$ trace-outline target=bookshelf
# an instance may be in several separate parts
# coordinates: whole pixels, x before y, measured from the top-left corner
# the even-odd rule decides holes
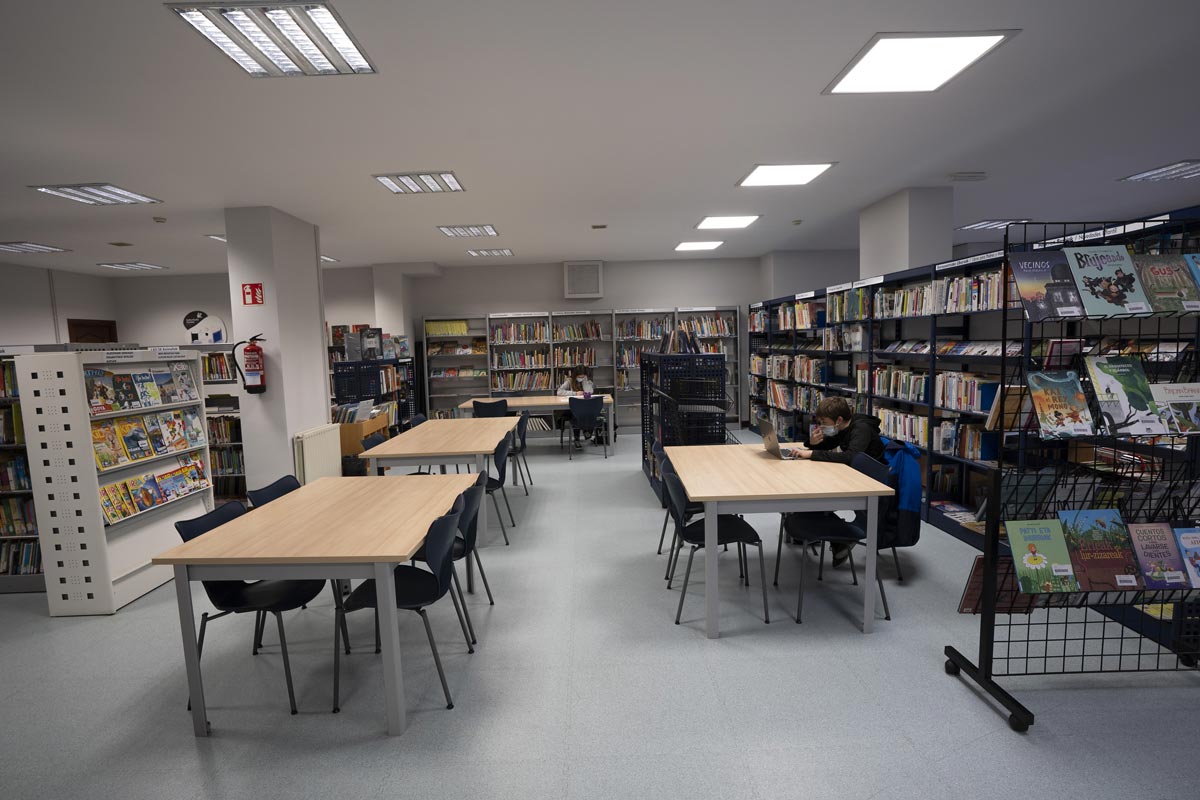
[[[201,389],[206,411],[206,429],[210,450],[214,499],[217,504],[231,500],[246,502],[246,484],[240,420],[240,403],[245,394],[229,350],[230,344],[181,345],[181,350],[198,352],[202,381]],[[229,465],[236,465],[237,469],[231,469]]]
[[[537,311],[533,312],[501,312],[488,314],[488,362],[491,366],[487,377],[488,395],[494,397],[507,397],[553,393],[557,386],[554,382],[551,316],[549,312]]]
[[[614,346],[614,357],[616,376],[615,414],[618,425],[641,425],[641,382],[640,353],[644,351],[656,352],[663,335],[668,334],[675,327],[675,309],[618,309],[613,314]]]
[[[33,457],[30,467],[46,581],[49,610],[52,616],[110,614],[171,578],[170,569],[150,565],[151,557],[179,543],[173,522],[201,515],[214,507],[204,399],[199,391],[203,378],[199,353],[175,348],[42,352],[16,356],[15,365],[23,408],[25,437]]]
[[[741,420],[741,375],[742,371],[740,323],[740,306],[712,306],[708,307],[681,307],[676,309],[676,326],[684,329],[694,336],[703,352],[709,354],[725,354],[726,388],[731,402],[726,419],[739,425]]]
[[[428,317],[423,320],[423,341],[425,364],[425,407],[430,418],[452,418],[459,403],[468,398],[489,395],[489,373],[488,320],[486,315],[468,315],[456,317]]]
[[[616,387],[615,352],[613,334],[614,319],[612,310],[597,311],[551,311],[552,362],[554,366],[551,386],[555,389],[571,376],[571,367],[582,365],[589,370],[597,392],[612,394]]]
[[[17,354],[34,352],[33,346],[2,346],[0,350],[0,594],[45,591],[45,585],[32,488],[29,474],[27,449],[22,421],[22,409],[14,360]]]

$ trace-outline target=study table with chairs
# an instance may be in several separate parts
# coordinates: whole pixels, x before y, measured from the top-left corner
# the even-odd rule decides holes
[[[609,447],[616,452],[614,400],[612,396],[607,394],[594,394],[587,398],[551,395],[541,395],[504,398],[507,414],[571,412],[573,420],[578,420],[582,415],[575,412],[571,406],[587,407],[589,417],[599,421],[606,429],[605,455]],[[476,417],[481,416],[480,409],[495,405],[498,401],[484,397],[469,399],[459,404],[455,413],[461,418],[470,412]],[[594,423],[581,425],[574,421],[576,427],[588,431],[598,426]],[[595,401],[599,403],[581,403],[578,401]]]

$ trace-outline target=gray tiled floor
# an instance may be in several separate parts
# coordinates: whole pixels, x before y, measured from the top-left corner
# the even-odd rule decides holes
[[[481,592],[470,601],[481,644],[468,656],[449,605],[431,611],[456,705],[446,711],[420,623],[414,614],[401,620],[410,729],[398,740],[384,737],[380,659],[367,648],[344,660],[343,713],[330,715],[332,607],[329,597],[287,619],[301,714],[289,716],[277,648],[250,657],[251,619],[216,621],[206,644],[204,671],[214,737],[202,742],[191,737],[172,588],[164,587],[109,618],[48,619],[41,595],[0,597],[0,785],[4,798],[185,798],[353,796],[521,798],[1008,798],[1035,775],[1038,795],[1071,798],[1194,796],[1183,766],[1192,755],[1200,678],[1177,674],[1009,679],[1007,686],[1039,716],[1028,735],[1016,735],[970,685],[942,673],[944,645],[975,646],[976,619],[953,613],[974,551],[930,529],[917,548],[902,553],[907,581],[897,585],[890,565],[883,569],[895,618],[866,638],[855,628],[860,598],[843,569],[809,591],[803,626],[793,623],[798,554],[785,550],[780,589],[770,590],[772,625],[762,624],[760,586],[738,587],[736,560],[722,558],[722,639],[708,642],[702,635],[703,587],[690,590],[680,627],[671,625],[678,596],[661,581],[666,557],[653,555],[662,516],[637,465],[636,441],[624,435],[621,454],[606,461],[591,453],[570,463],[552,447],[533,448],[534,493],[509,492],[519,522],[506,549],[494,527],[482,553],[499,604],[490,608]],[[777,517],[750,517],[767,542],[768,572],[773,568]],[[366,646],[372,638],[369,614],[350,616],[352,640]]]

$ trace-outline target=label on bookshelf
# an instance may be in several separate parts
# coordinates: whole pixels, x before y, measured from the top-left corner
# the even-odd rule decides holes
[[[543,317],[550,316],[545,312],[503,312],[501,313],[495,313],[490,315],[491,318],[510,318],[533,317]]]
[[[131,362],[145,359],[139,357],[138,351],[131,350],[119,351],[107,351],[105,359],[105,363],[126,362]]]
[[[34,345],[15,345],[13,346],[0,346],[0,356],[5,355],[26,354],[34,352]]]
[[[182,356],[182,352],[179,346],[157,346],[149,348],[160,358],[178,358]]]
[[[552,312],[552,315],[556,317],[563,316],[572,316],[592,314],[593,312],[585,310],[578,310],[574,311],[560,311]]]
[[[717,311],[717,307],[691,307],[687,308],[679,308],[678,311],[686,313],[689,312],[713,312]]]
[[[990,260],[1002,258],[1004,254],[1004,250],[997,250],[951,261],[942,263],[935,266],[935,271],[940,271],[957,267],[964,266]]]
[[[862,279],[854,282],[851,284],[851,288],[859,288],[869,286],[882,284],[885,276],[880,275],[874,277]]]
[[[834,293],[848,290],[853,287],[853,282],[848,282],[826,287],[826,293]]]
[[[811,290],[804,292],[793,295],[795,300],[801,300],[813,298],[815,295],[815,290]]]
[[[759,308],[763,307],[764,303],[762,301],[751,304],[750,308]]]
[[[614,313],[625,314],[642,314],[665,313],[671,313],[671,309],[652,309],[644,308],[642,309],[619,309]]]

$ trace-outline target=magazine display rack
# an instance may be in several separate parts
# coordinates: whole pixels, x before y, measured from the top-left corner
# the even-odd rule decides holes
[[[172,523],[213,510],[205,411],[199,353],[172,348],[144,349],[50,352],[18,356],[15,360],[45,572],[49,609],[52,616],[110,614],[172,578],[169,568],[150,565],[150,558],[180,542]]]

